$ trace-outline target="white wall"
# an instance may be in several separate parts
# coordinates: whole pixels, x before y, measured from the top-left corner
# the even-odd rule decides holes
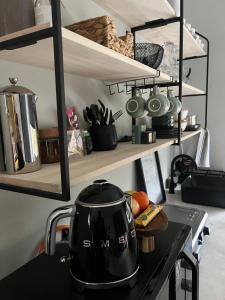
[[[187,20],[197,28],[199,32],[208,37],[210,41],[210,59],[209,94],[209,110],[208,127],[211,133],[211,160],[212,166],[210,167],[220,170],[225,170],[224,150],[225,146],[224,130],[225,124],[224,118],[225,106],[225,86],[224,82],[225,74],[225,66],[224,51],[225,43],[224,39],[225,31],[225,20],[224,16],[225,6],[225,1],[221,0],[214,1],[208,0],[199,0],[197,1],[193,0],[189,1],[185,1],[185,13]],[[191,99],[186,99],[186,104],[192,113],[197,113],[200,117],[201,122],[203,122],[204,104],[204,98],[199,97]],[[196,83],[196,86],[204,87],[205,69],[202,63],[195,61],[194,66],[193,83]]]
[[[0,191],[0,278],[4,277],[31,259],[35,248],[40,240],[43,236],[47,217],[54,208],[65,205],[65,203],[3,191]],[[56,126],[56,108],[54,80],[54,73],[51,71],[32,67],[25,65],[14,64],[4,61],[0,61],[0,86],[8,85],[8,77],[17,76],[19,79],[19,84],[26,86],[35,92],[39,98],[37,105],[39,127],[52,126]],[[96,101],[100,98],[115,111],[122,108],[124,110],[125,102],[129,97],[125,95],[108,96],[108,92],[103,83],[95,80],[66,74],[65,78],[66,90],[66,103],[75,105],[78,111],[78,115],[81,116],[82,110],[85,106]],[[72,20],[76,21],[102,15],[108,14],[90,0],[75,1],[71,0],[64,0],[67,10],[63,15],[67,17],[63,24],[68,24]],[[134,188],[136,184],[135,175],[134,164],[131,164],[104,176],[104,178],[126,190]],[[131,119],[125,114],[117,123],[118,136],[127,135],[131,133]],[[160,153],[162,160],[162,166],[165,177],[168,172],[168,166],[170,154],[170,150],[165,150]],[[86,182],[71,191],[73,203],[77,195],[83,187],[91,183]],[[119,35],[123,35],[127,28],[117,20]],[[81,121],[81,125],[86,126]]]

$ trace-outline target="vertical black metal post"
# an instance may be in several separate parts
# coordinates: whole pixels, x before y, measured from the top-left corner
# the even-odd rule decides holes
[[[136,95],[136,87],[132,87],[132,97],[135,97]],[[136,124],[136,119],[134,118],[132,118],[132,133],[133,131],[133,126],[137,125]]]
[[[66,109],[65,100],[64,73],[63,52],[62,38],[61,21],[61,17],[60,0],[53,0],[52,3],[52,17],[54,33],[53,34],[54,57],[55,67],[55,74],[57,106],[58,126],[59,130],[60,144],[60,166],[61,180],[62,198],[65,202],[70,200],[70,186],[69,167],[68,154],[67,131]]]
[[[206,86],[206,95],[205,112],[205,129],[207,128],[208,122],[208,99],[209,83],[209,58],[210,48],[209,41],[206,37],[205,39],[207,43],[207,69],[206,73],[207,71]]]
[[[169,300],[175,300],[177,299],[176,294],[176,268],[175,270],[176,266],[174,266],[174,268],[170,276],[169,281]]]
[[[205,129],[207,128],[208,120],[208,99],[209,83],[209,63],[210,47],[210,43],[208,38],[198,32],[195,33],[197,34],[206,41],[207,45],[207,56],[206,54],[207,59],[206,74],[206,93],[205,97],[206,95],[205,110]]]
[[[183,79],[183,55],[184,43],[183,39],[184,33],[183,25],[184,13],[184,0],[180,0],[180,26],[179,45],[179,100],[180,100],[182,104],[183,85],[182,87]],[[181,145],[181,133],[182,135],[181,126],[181,113],[179,113],[178,120],[178,144]]]

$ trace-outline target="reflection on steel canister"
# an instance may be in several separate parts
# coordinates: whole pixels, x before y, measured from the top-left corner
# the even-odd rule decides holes
[[[11,85],[4,88],[0,89],[0,120],[3,151],[3,157],[5,170],[8,174],[27,173],[36,171],[40,169],[40,161],[38,141],[38,129],[36,109],[36,95],[30,90],[24,87],[15,85],[17,82],[17,78],[10,78]]]

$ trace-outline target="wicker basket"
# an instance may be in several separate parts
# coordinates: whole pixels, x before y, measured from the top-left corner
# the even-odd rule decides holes
[[[87,38],[100,44],[122,54],[131,58],[134,58],[133,39],[133,34],[128,32],[127,31],[126,36],[120,37],[117,36],[117,32],[116,27],[114,23],[110,17],[106,16],[101,16],[103,17],[98,17],[93,19],[89,19],[84,21],[67,26],[67,30],[68,29]]]

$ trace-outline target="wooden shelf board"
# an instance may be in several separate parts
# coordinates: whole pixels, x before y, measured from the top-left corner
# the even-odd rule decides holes
[[[90,155],[83,157],[74,157],[70,159],[70,180],[71,188],[75,187],[78,184],[85,181],[94,179],[120,167],[132,162],[140,158],[148,155],[156,151],[166,148],[174,143],[174,139],[158,139],[156,143],[149,145],[134,145],[130,143],[120,143],[115,151],[95,152]],[[49,165],[42,165],[42,169],[33,173],[17,175],[12,175],[0,174],[0,183],[15,185],[21,187],[27,187],[52,192],[61,192],[59,164],[53,164]],[[182,140],[188,139],[195,135],[199,134],[200,130],[195,132],[185,132],[183,135]]]
[[[150,42],[162,45],[166,42],[172,42],[177,46],[179,47],[179,23],[173,23],[166,26],[146,30],[139,33],[141,37]],[[184,58],[188,57],[205,55],[205,51],[200,47],[192,35],[186,27],[184,25],[184,55],[183,53]]]
[[[201,133],[201,129],[200,129],[196,131],[184,132],[182,136],[181,141],[184,141],[189,139]]]
[[[121,0],[93,0],[97,3],[113,14],[116,17],[123,21],[131,27],[133,27],[145,24],[146,22],[158,19],[165,19],[170,18],[175,16],[175,12],[174,10],[167,0]],[[160,27],[143,31],[138,33],[143,38],[148,41],[162,45],[164,42],[169,41],[173,42],[177,45],[179,45],[179,23],[174,23],[163,27]],[[205,54],[204,50],[199,46],[191,34],[184,25],[184,57],[196,56]]]
[[[188,84],[184,83],[183,84],[183,95],[198,94],[203,94],[206,92],[202,90]],[[173,89],[176,96],[180,95],[179,94],[179,88],[177,87],[172,87],[172,89]]]
[[[81,36],[66,29],[62,28],[64,58],[64,66],[65,72],[93,78],[105,81],[119,81],[147,77],[151,77],[157,75],[157,71],[147,66],[107,48]],[[9,51],[0,51],[0,59],[4,59],[13,62],[31,65],[39,67],[54,69],[54,64],[52,41],[51,39],[46,39],[30,46]],[[26,34],[49,27],[49,23],[44,25],[37,26],[26,29],[0,38],[0,42],[12,38]],[[202,93],[204,92],[189,85],[184,84],[184,95],[196,93]],[[156,79],[156,83],[161,82],[170,81],[170,77],[166,74],[161,72],[160,77]]]
[[[154,76],[158,73],[156,70],[149,67],[129,58],[90,40],[68,30],[62,27],[63,50],[64,54],[64,66],[65,72],[93,78],[100,80],[120,80],[141,77]],[[6,60],[23,64],[33,65],[34,66],[53,69],[54,67],[54,60],[52,40],[49,38],[38,42],[38,43],[30,46],[9,51],[5,50],[0,52],[0,59]],[[0,42],[4,40],[24,34],[24,31],[0,38]],[[29,33],[39,29],[38,25],[33,28],[26,29],[26,33]],[[162,80],[169,79],[168,75],[162,75]]]
[[[92,0],[104,8],[108,11],[131,27],[142,25],[149,21],[160,19],[164,18],[164,19],[173,17],[176,15],[174,10],[167,0],[121,0]]]

